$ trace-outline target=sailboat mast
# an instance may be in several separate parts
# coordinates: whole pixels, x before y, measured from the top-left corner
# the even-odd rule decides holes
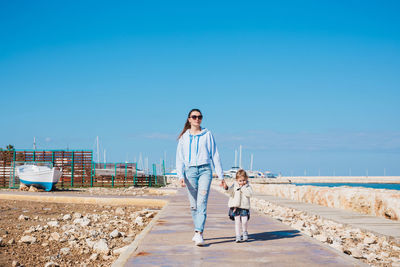
[[[97,144],[96,149],[97,147],[97,162],[100,162],[100,157],[99,142],[99,137],[97,136],[96,140]]]
[[[242,168],[242,145],[240,145],[239,152],[239,167]]]
[[[235,149],[235,156],[234,167],[235,167],[239,166],[237,164],[237,149]]]

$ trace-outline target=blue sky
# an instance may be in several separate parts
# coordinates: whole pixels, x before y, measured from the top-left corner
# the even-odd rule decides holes
[[[167,154],[167,167],[174,163],[176,140],[191,107],[201,108],[204,116],[203,125],[215,134],[225,170],[234,164],[234,150],[243,144],[243,166],[249,168],[250,154],[254,154],[254,168],[297,175],[348,175],[366,175],[384,175],[400,175],[400,18],[398,1],[258,1],[204,1],[200,2],[176,1],[70,1],[1,1],[0,6],[0,65],[1,115],[0,148],[12,143],[17,149],[32,148],[32,139],[36,136],[38,149],[94,149],[95,139],[99,135],[101,147],[107,150],[107,158],[112,161],[137,160],[140,152],[152,162],[157,162]]]

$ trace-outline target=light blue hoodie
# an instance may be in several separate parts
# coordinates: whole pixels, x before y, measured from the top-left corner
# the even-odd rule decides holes
[[[195,135],[190,134],[190,129],[187,130],[179,139],[176,156],[176,168],[179,179],[183,179],[185,174],[185,167],[196,166],[207,164],[212,164],[217,174],[219,179],[223,180],[223,171],[215,141],[213,136],[211,132],[204,128],[199,134]]]

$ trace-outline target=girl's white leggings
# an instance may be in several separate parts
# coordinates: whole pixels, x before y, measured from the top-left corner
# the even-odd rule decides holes
[[[242,230],[243,232],[247,232],[248,217],[246,216],[235,216],[235,230],[236,236],[241,236],[240,229],[240,225],[242,226]]]

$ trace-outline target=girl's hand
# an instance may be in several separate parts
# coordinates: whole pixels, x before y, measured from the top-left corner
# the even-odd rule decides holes
[[[179,183],[180,182],[181,187],[185,187],[186,186],[184,180],[185,179],[180,179]]]
[[[222,186],[226,191],[228,188],[228,187],[225,181],[226,180],[222,180],[220,186]]]

